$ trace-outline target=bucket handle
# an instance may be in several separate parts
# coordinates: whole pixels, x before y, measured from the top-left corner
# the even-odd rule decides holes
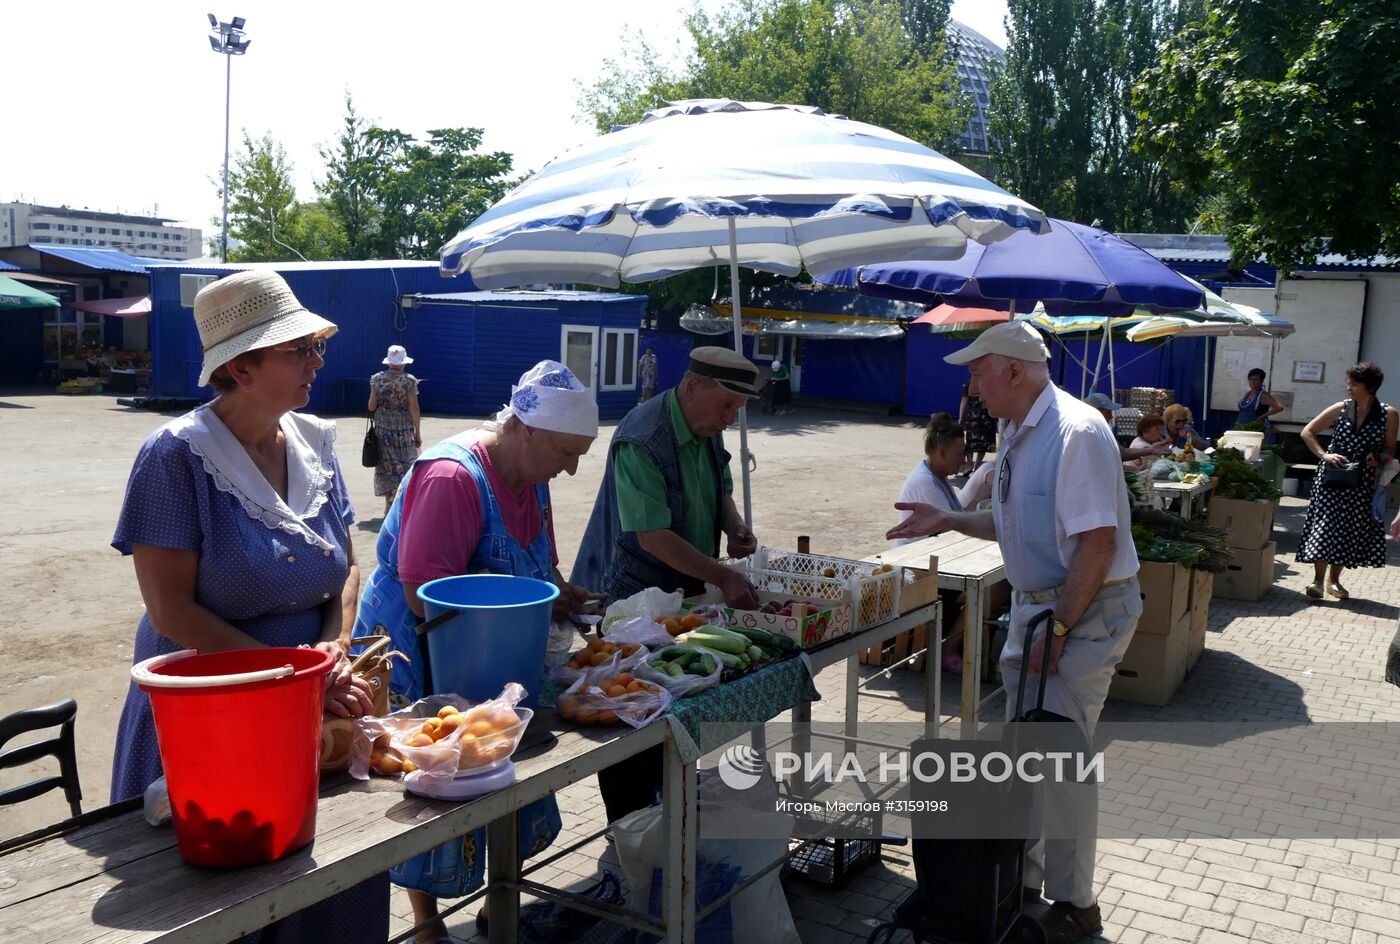
[[[420,637],[425,635],[442,624],[464,613],[464,611],[456,608],[450,608],[434,617],[416,625],[414,631]]]
[[[266,670],[218,676],[170,676],[157,674],[152,670],[171,662],[198,655],[198,649],[188,649],[150,658],[132,667],[131,676],[138,685],[171,688],[195,688],[259,682],[288,677],[296,671],[290,664]]]

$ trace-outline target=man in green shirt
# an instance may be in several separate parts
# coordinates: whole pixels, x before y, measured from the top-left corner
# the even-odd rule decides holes
[[[718,562],[721,533],[727,537],[725,552],[732,558],[746,557],[756,550],[757,540],[737,509],[732,496],[732,478],[720,433],[735,421],[739,408],[759,394],[759,371],[749,360],[725,347],[703,347],[693,350],[689,368],[678,387],[633,409],[618,427],[609,453],[608,466],[572,576],[602,591],[609,600],[623,598],[647,587],[682,588],[688,596],[702,591],[706,581],[720,589],[729,605],[752,609],[759,604],[754,590],[742,573]]]

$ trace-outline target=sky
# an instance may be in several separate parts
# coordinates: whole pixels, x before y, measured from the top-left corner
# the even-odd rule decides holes
[[[9,80],[3,95],[7,140],[0,144],[0,199],[161,216],[214,233],[220,206],[214,181],[223,172],[226,59],[209,47],[207,11],[224,20],[244,16],[250,48],[231,62],[231,151],[238,152],[243,128],[256,138],[268,131],[287,150],[301,199],[311,199],[324,166],[317,149],[334,142],[343,118],[347,90],[365,119],[417,135],[438,127],[483,127],[485,149],[512,152],[517,170],[532,170],[595,135],[592,126],[576,120],[579,87],[597,80],[605,59],[619,57],[624,38],[640,33],[658,50],[678,56],[689,0],[520,0],[444,4],[407,0],[389,5],[352,0],[331,4],[309,0],[219,0],[223,8],[176,0],[71,0],[7,5],[0,37],[0,58]],[[1003,46],[1006,0],[954,0],[952,16]],[[699,0],[708,10],[723,6],[723,0]]]

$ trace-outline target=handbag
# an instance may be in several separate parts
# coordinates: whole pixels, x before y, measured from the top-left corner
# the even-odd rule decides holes
[[[390,713],[390,684],[394,657],[408,661],[407,657],[397,650],[385,651],[392,641],[388,635],[376,634],[352,638],[351,647],[367,644],[366,648],[353,659],[351,669],[354,674],[368,682],[371,690],[373,706],[369,714],[382,718]],[[320,770],[324,772],[346,770],[352,751],[355,720],[327,714],[323,717],[320,759]]]
[[[1325,487],[1337,489],[1350,489],[1360,487],[1364,478],[1361,463],[1352,461],[1340,466],[1324,465],[1322,482]]]
[[[367,426],[363,442],[361,459],[362,465],[367,468],[376,467],[380,460],[380,447],[372,416],[367,419]]]

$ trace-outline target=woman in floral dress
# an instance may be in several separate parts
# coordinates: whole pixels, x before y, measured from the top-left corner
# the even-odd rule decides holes
[[[417,393],[418,380],[405,372],[405,366],[414,362],[402,346],[392,345],[382,363],[388,368],[372,376],[368,408],[372,415],[379,445],[379,461],[375,468],[374,495],[384,497],[386,515],[391,506],[401,480],[416,459],[421,445],[420,414]]]

